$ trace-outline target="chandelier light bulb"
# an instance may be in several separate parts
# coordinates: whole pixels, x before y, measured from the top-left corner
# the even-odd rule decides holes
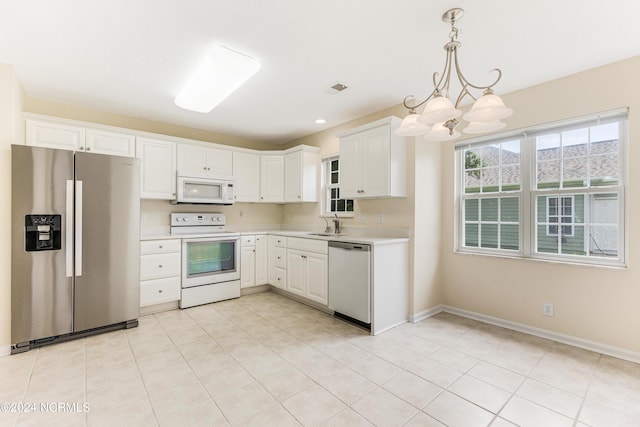
[[[408,114],[403,120],[401,124],[395,131],[396,134],[402,136],[416,136],[423,135],[427,133],[432,129],[428,124],[417,122],[419,115],[414,111]]]
[[[463,132],[469,134],[477,134],[491,132],[499,130],[506,127],[506,123],[499,120],[491,120],[493,121],[477,122],[470,122],[468,126],[462,130]]]
[[[424,136],[424,141],[435,142],[441,142],[454,140],[461,136],[460,132],[453,130],[453,133],[450,133],[450,129],[445,126],[445,121],[440,123],[434,124],[430,132]]]
[[[419,122],[431,124],[435,123],[442,122],[460,117],[462,114],[462,110],[456,109],[450,99],[440,95],[433,98],[426,103],[425,108],[422,114],[418,119]]]
[[[506,107],[504,103],[500,97],[492,93],[486,93],[475,101],[471,109],[463,117],[464,120],[471,122],[489,121],[500,120],[508,117],[513,114],[513,110]]]

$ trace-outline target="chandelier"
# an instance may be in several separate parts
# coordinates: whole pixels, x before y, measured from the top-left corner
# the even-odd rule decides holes
[[[457,41],[459,29],[454,25],[463,16],[464,12],[462,8],[453,8],[445,12],[442,16],[443,22],[451,24],[450,40],[444,46],[446,53],[446,59],[443,73],[434,72],[433,77],[434,89],[428,97],[417,104],[412,94],[404,98],[403,104],[410,112],[396,131],[397,135],[408,136],[424,135],[425,141],[447,141],[456,139],[461,135],[457,128],[460,116],[469,123],[462,131],[469,134],[484,133],[499,130],[507,125],[501,120],[512,115],[513,110],[505,106],[501,98],[493,93],[493,87],[500,81],[502,74],[501,69],[490,70],[497,72],[497,79],[487,86],[480,86],[472,84],[465,78],[460,69],[457,53],[461,43]],[[461,88],[454,103],[449,99],[453,70]],[[467,97],[473,99],[474,103],[470,110],[463,115],[459,107],[461,103]],[[482,91],[482,95],[477,99],[470,90]],[[425,104],[424,111],[420,115],[415,110]]]

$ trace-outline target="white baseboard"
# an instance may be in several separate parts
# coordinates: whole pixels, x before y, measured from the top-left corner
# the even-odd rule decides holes
[[[433,307],[414,314],[410,314],[408,317],[409,322],[416,323],[433,316],[443,311],[444,305],[439,305],[434,307]]]
[[[0,346],[0,357],[5,356],[7,356],[11,354],[11,345],[7,345],[9,346]]]
[[[636,363],[640,363],[640,353],[613,346],[551,331],[482,314],[446,305],[441,305],[418,314],[435,311],[429,317],[443,311],[497,326],[525,333],[558,342],[570,345]]]

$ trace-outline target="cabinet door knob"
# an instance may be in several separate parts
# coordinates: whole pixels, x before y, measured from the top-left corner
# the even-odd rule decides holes
[[[163,290],[161,289],[157,292],[162,293],[163,293]]]
[[[157,267],[162,268],[163,268],[163,265],[160,265]]]
[[[91,151],[91,149],[92,148],[88,147],[87,146],[86,151]]]
[[[163,249],[163,245],[159,245],[159,249]]]
[[[277,259],[280,260],[282,258],[278,256]]]

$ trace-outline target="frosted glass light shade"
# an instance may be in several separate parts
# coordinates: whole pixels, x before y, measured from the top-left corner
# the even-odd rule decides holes
[[[214,46],[192,76],[185,86],[175,98],[175,104],[182,108],[197,112],[208,113],[236,90],[260,69],[260,63],[253,58],[223,46]]]
[[[430,132],[424,136],[424,141],[435,142],[448,141],[456,139],[461,135],[458,131],[454,130],[453,134],[450,135],[448,128],[444,126],[445,121],[440,123],[434,124]]]
[[[472,122],[465,128],[463,130],[464,133],[473,134],[477,134],[495,131],[499,130],[505,127],[507,124],[499,120],[491,120],[493,121],[481,122]]]
[[[460,117],[462,111],[455,108],[451,101],[447,98],[442,96],[436,96],[427,102],[424,110],[418,119],[419,122],[432,124],[442,122]]]
[[[414,136],[423,135],[429,132],[431,128],[431,126],[425,123],[421,123],[417,121],[419,115],[415,112],[407,115],[403,120],[401,124],[395,131],[395,135],[406,136]]]
[[[464,115],[463,119],[469,122],[479,122],[499,120],[509,117],[513,114],[513,110],[505,106],[504,103],[500,97],[494,94],[485,94],[476,100],[469,112]]]

